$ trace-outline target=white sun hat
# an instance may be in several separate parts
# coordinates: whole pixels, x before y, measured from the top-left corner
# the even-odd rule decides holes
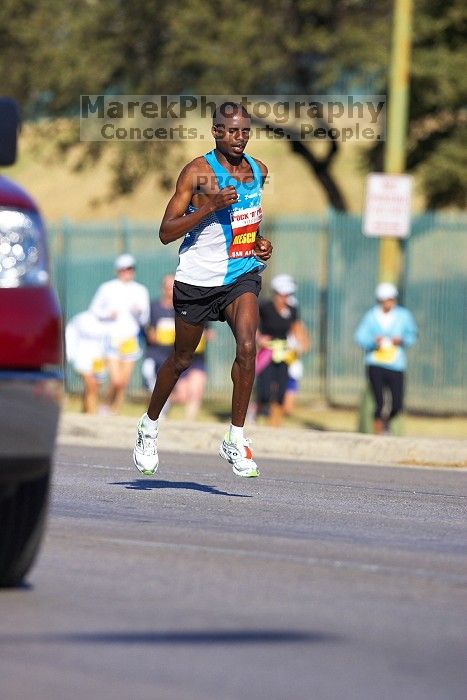
[[[126,253],[117,257],[114,264],[115,270],[118,271],[129,268],[134,268],[136,265],[136,259],[130,254]]]
[[[287,274],[279,274],[272,278],[271,283],[271,287],[273,291],[279,294],[288,296],[293,295],[296,291],[296,284],[292,276]]]
[[[398,296],[398,291],[395,285],[391,283],[387,282],[382,282],[376,287],[375,294],[377,301],[385,301],[391,299],[396,299]]]

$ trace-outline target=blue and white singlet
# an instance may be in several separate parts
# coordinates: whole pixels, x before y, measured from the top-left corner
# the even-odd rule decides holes
[[[179,263],[175,275],[177,281],[193,285],[213,287],[231,284],[240,276],[253,270],[262,271],[267,266],[253,255],[256,234],[262,219],[261,198],[262,172],[252,157],[243,154],[252,169],[253,181],[242,183],[235,179],[218,161],[213,150],[203,156],[213,171],[220,189],[229,186],[234,186],[238,195],[238,201],[231,206],[211,213],[194,228],[186,234],[179,250]],[[187,210],[187,215],[197,210],[190,204]]]

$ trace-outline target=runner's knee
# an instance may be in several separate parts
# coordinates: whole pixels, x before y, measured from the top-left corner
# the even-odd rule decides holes
[[[249,364],[255,361],[256,355],[256,344],[254,339],[245,339],[237,342],[237,349],[236,353],[237,359],[241,364]]]
[[[177,375],[179,375],[190,366],[192,361],[193,353],[188,353],[185,352],[181,353],[176,353],[173,358],[174,369]]]

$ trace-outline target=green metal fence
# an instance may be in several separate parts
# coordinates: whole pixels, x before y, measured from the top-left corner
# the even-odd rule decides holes
[[[311,332],[314,347],[304,358],[305,371],[300,390],[307,398],[322,397],[338,405],[356,406],[363,386],[363,362],[361,353],[353,341],[354,330],[362,315],[372,303],[377,271],[378,241],[362,236],[360,217],[330,212],[325,216],[303,216],[274,218],[267,221],[263,233],[274,242],[274,254],[263,276],[263,295],[268,296],[271,276],[283,272],[291,273],[297,281],[301,317]],[[415,218],[410,238],[405,244],[406,272],[402,287],[402,301],[413,313],[420,328],[420,340],[409,353],[407,404],[409,408],[429,412],[467,413],[467,394],[464,368],[466,345],[465,283],[467,268],[467,217],[430,214]],[[178,258],[178,245],[163,246],[157,238],[157,225],[120,220],[116,222],[83,224],[66,221],[50,226],[50,245],[54,279],[66,320],[88,306],[98,285],[113,276],[113,261],[120,252],[130,252],[138,259],[137,279],[149,288],[151,296],[157,296],[163,275],[174,271]],[[234,349],[233,340],[226,324],[215,324],[215,337],[208,347],[208,376],[207,397],[230,396],[230,370]],[[66,380],[69,391],[80,391],[80,379],[67,366]],[[130,394],[142,391],[139,365],[133,375]]]
[[[407,408],[430,413],[465,413],[467,409],[467,391],[465,371],[467,343],[466,332],[467,217],[428,213],[414,218],[411,235],[404,244],[406,265],[401,288],[401,303],[411,310],[419,326],[420,334],[417,344],[408,351],[407,394]],[[361,218],[332,212],[328,219],[329,252],[328,257],[328,306],[326,373],[326,391],[328,399],[335,404],[353,405],[362,386],[362,358],[352,339],[356,325],[371,303],[378,266],[378,241],[361,236]]]
[[[446,412],[452,411],[465,412],[467,408],[467,384],[466,380],[467,348],[467,253],[466,218],[427,215],[415,221],[413,232],[407,247],[407,258],[404,301],[415,315],[420,328],[420,341],[412,351],[409,376],[410,406],[423,409],[430,406]]]

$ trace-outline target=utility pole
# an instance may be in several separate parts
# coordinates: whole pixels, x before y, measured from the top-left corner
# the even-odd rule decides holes
[[[389,73],[389,94],[387,120],[387,136],[385,154],[384,169],[386,173],[395,174],[404,173],[406,161],[406,144],[408,117],[409,83],[412,16],[412,0],[394,0],[393,29],[391,55]],[[398,285],[402,271],[402,248],[400,240],[394,237],[383,237],[380,242],[379,255],[379,281],[387,281]]]

